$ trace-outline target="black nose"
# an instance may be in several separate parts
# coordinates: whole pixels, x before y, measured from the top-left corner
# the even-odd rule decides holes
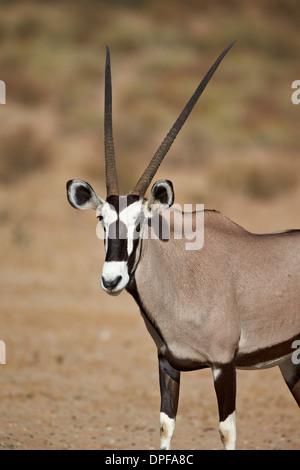
[[[122,278],[122,276],[119,276],[112,280],[106,280],[102,275],[102,283],[105,288],[111,290],[115,288],[118,285]]]

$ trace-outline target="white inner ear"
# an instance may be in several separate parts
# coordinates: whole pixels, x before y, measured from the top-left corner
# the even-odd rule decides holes
[[[96,210],[99,206],[99,205],[103,204],[104,201],[95,193],[94,193],[89,201],[86,203],[84,208],[87,209],[91,209]]]
[[[147,215],[148,217],[152,217],[154,213],[160,210],[168,209],[170,206],[170,201],[172,201],[173,197],[173,193],[171,188],[169,184],[165,181],[159,181],[154,184],[154,185],[151,191],[150,198],[147,204]],[[167,200],[169,200],[165,203],[161,202],[158,198],[154,197],[156,192],[159,187],[162,187],[167,193]]]

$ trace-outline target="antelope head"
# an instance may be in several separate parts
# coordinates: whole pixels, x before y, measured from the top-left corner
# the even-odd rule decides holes
[[[128,284],[137,266],[140,252],[142,230],[145,223],[153,214],[154,208],[167,209],[174,203],[174,193],[172,183],[167,180],[157,181],[152,187],[148,200],[144,197],[162,161],[169,150],[180,130],[218,66],[234,43],[231,43],[220,55],[205,76],[173,125],[130,194],[123,196],[119,196],[119,190],[114,148],[112,124],[112,95],[110,57],[109,47],[106,47],[104,135],[105,151],[106,184],[107,192],[105,200],[100,197],[87,182],[80,180],[70,180],[67,184],[67,196],[70,203],[75,209],[91,209],[95,210],[104,230],[104,242],[106,255],[101,277],[101,286],[107,293],[115,295],[120,293]]]

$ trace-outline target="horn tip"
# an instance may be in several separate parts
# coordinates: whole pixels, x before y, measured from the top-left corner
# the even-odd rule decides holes
[[[229,50],[230,49],[236,44],[237,40],[235,40],[230,44],[229,45],[227,48]]]

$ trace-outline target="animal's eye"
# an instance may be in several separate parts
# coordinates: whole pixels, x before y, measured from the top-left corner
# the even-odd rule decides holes
[[[103,220],[103,216],[101,215],[99,215],[98,218],[101,223],[104,230],[105,232],[106,230],[106,228],[105,228]]]
[[[104,216],[99,215],[98,218],[104,228],[103,217]]]

